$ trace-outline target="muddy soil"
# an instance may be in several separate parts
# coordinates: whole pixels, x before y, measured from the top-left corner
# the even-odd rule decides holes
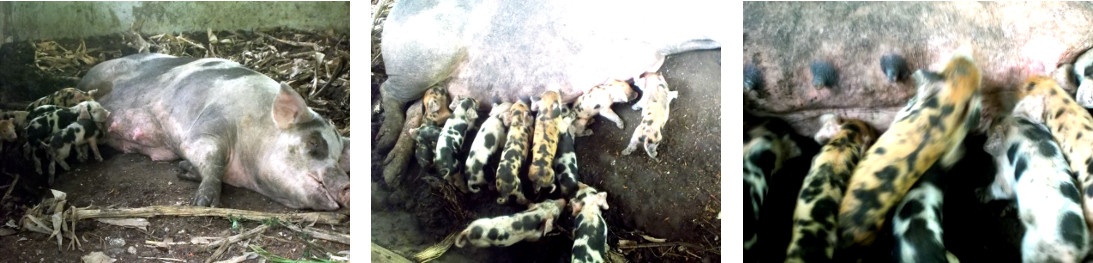
[[[0,238],[0,255],[6,255],[3,261],[18,262],[79,262],[81,257],[95,251],[100,251],[122,262],[146,261],[148,257],[181,259],[187,262],[203,262],[214,251],[203,251],[199,245],[176,245],[169,249],[161,249],[146,245],[144,241],[161,241],[170,238],[177,242],[187,242],[193,237],[220,237],[238,234],[232,232],[232,222],[227,219],[207,217],[150,217],[147,230],[129,229],[88,220],[81,221],[76,232],[83,246],[77,250],[68,249],[66,239],[64,249],[59,249],[55,240],[48,240],[47,235],[26,231]],[[158,205],[188,205],[198,186],[197,182],[181,180],[176,176],[180,171],[177,162],[158,162],[139,154],[124,154],[102,145],[103,163],[91,160],[85,163],[70,162],[74,170],[65,172],[58,166],[57,182],[51,188],[68,193],[68,203],[77,207],[102,207],[131,208]],[[303,258],[306,253],[319,255],[317,250],[311,249],[301,241],[303,237],[283,227],[273,227],[249,245],[257,245],[274,254],[293,259]],[[46,176],[35,175],[32,164],[10,160],[22,160],[20,156],[4,153],[3,169],[7,173],[20,174],[17,191],[13,194],[23,199],[47,195]],[[253,191],[224,185],[220,205],[229,208],[270,212],[305,212],[287,208]],[[347,245],[316,239],[315,244],[332,252],[349,250]],[[223,259],[240,255],[251,250],[237,243],[226,253]],[[333,227],[321,225],[315,226],[348,234],[349,224]],[[255,228],[260,222],[242,221],[240,230]],[[112,246],[108,240],[124,239],[124,246]],[[135,254],[127,253],[130,246],[136,250]],[[348,214],[348,209],[343,209],[343,213]]]
[[[607,192],[610,209],[603,212],[609,226],[608,245],[633,262],[686,262],[717,261],[720,257],[720,221],[716,219],[720,204],[720,119],[720,50],[690,52],[669,56],[661,70],[671,90],[679,90],[680,97],[672,103],[670,119],[664,130],[665,137],[658,149],[658,161],[648,157],[642,149],[628,156],[620,156],[640,119],[640,112],[631,110],[631,103],[616,104],[612,107],[627,124],[621,131],[608,120],[598,117],[590,127],[596,134],[576,139],[579,166],[580,181]],[[464,219],[446,209],[446,203],[437,191],[432,190],[424,178],[428,176],[412,161],[399,186],[387,186],[380,175],[383,157],[373,153],[372,204],[372,241],[403,255],[412,255],[438,242],[450,233],[461,230],[474,218],[490,217],[514,213],[524,209],[515,205],[499,206],[494,201],[498,193],[489,191],[457,198],[461,207],[471,215]],[[572,243],[572,217],[565,211],[555,225],[558,230],[537,242],[522,242],[507,248],[452,248],[437,262],[568,262]],[[648,243],[640,235],[666,239],[670,242],[683,242],[687,245],[618,250],[620,239]],[[381,114],[373,114],[373,131],[382,119]],[[374,68],[372,72],[382,75],[382,68]],[[473,132],[465,138],[473,138]]]

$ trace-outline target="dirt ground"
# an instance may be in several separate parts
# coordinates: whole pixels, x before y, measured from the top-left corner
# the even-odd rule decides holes
[[[720,50],[689,52],[670,56],[661,69],[670,88],[679,91],[680,97],[671,104],[671,116],[664,130],[665,137],[658,149],[660,161],[651,159],[641,149],[629,156],[620,156],[621,150],[625,148],[640,117],[640,112],[631,110],[631,103],[613,105],[614,109],[627,124],[622,131],[608,120],[598,117],[590,127],[596,133],[591,136],[578,138],[576,142],[580,181],[607,192],[610,209],[603,212],[609,226],[608,245],[632,262],[717,262],[720,257],[720,222],[716,218],[720,204],[720,119]],[[371,241],[408,257],[438,242],[450,233],[461,230],[473,218],[490,217],[514,213],[523,209],[514,205],[499,206],[494,201],[498,193],[488,191],[471,196],[460,197],[460,204],[472,215],[464,221],[445,209],[444,200],[422,179],[426,176],[413,160],[398,187],[387,186],[380,175],[383,156],[373,153]],[[572,243],[572,217],[565,212],[555,225],[558,230],[537,242],[522,242],[507,248],[452,248],[436,262],[568,262]],[[377,98],[378,83],[382,82],[382,68],[373,68],[373,97]],[[619,249],[621,240],[627,240],[655,247]],[[644,240],[641,235],[667,239],[667,243],[658,244]],[[373,131],[381,120],[380,114],[373,114]],[[473,138],[473,132],[465,138]]]
[[[0,238],[0,254],[12,262],[78,262],[82,256],[98,250],[122,262],[147,261],[149,257],[179,259],[189,262],[203,261],[212,255],[212,251],[203,251],[199,245],[176,245],[168,249],[160,249],[144,243],[148,241],[163,241],[169,238],[177,242],[187,242],[193,237],[222,237],[238,234],[232,232],[232,222],[227,219],[208,217],[150,217],[147,230],[131,229],[85,220],[78,225],[77,233],[83,246],[76,250],[68,249],[66,239],[64,249],[59,249],[55,240],[48,240],[45,234],[27,231]],[[181,171],[176,162],[156,162],[141,154],[123,154],[108,147],[102,146],[103,162],[71,163],[73,171],[65,172],[58,166],[57,184],[52,188],[68,193],[68,203],[77,207],[104,207],[131,208],[158,205],[188,205],[198,185],[196,182],[181,180],[176,175]],[[249,244],[259,246],[276,255],[293,259],[302,258],[307,252],[319,255],[319,251],[304,244],[301,239],[311,240],[282,227],[273,227]],[[253,191],[224,185],[221,199],[222,207],[267,212],[303,212],[287,208]],[[45,187],[46,176],[35,175],[33,168],[9,161],[19,157],[5,154],[4,171],[21,174],[17,190],[13,195],[25,198],[49,192]],[[348,251],[348,245],[316,239],[315,244],[331,252]],[[237,242],[225,255],[224,260],[252,250]],[[348,234],[349,224],[336,226],[316,225],[316,227]],[[261,222],[241,221],[242,231],[257,227]],[[111,245],[110,240],[125,240],[122,246]],[[135,248],[135,255],[126,251],[131,247]],[[348,209],[343,209],[343,213],[348,214]]]

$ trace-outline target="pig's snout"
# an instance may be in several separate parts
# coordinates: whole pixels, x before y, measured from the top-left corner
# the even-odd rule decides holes
[[[347,173],[338,167],[332,167],[327,170],[327,179],[326,188],[329,193],[340,206],[347,208],[349,207],[350,195],[350,182]]]

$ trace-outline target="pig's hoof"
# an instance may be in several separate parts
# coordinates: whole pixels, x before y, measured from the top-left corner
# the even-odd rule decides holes
[[[881,63],[881,67],[890,82],[896,82],[902,80],[907,77],[910,73],[906,62],[903,57],[897,54],[889,54],[882,57],[880,63]]]
[[[203,183],[199,188],[196,195],[193,201],[193,206],[210,207],[215,207],[219,206],[219,186],[214,191],[213,187],[208,187]]]
[[[189,162],[184,160],[179,163],[179,168],[182,170],[177,174],[180,179],[192,181],[200,181],[201,179],[196,171],[194,166]]]
[[[401,108],[402,103],[392,102],[386,102],[382,105],[384,110],[383,117],[383,121],[381,126],[377,133],[376,140],[374,146],[375,150],[379,153],[385,153],[393,147],[400,134],[403,125],[405,120],[405,114]]]
[[[751,63],[745,64],[744,73],[744,86],[746,90],[761,90],[764,85],[762,74],[758,67]]]
[[[812,62],[810,66],[811,72],[813,76],[813,85],[818,88],[821,87],[826,87],[830,88],[836,86],[838,78],[838,73],[834,65],[830,62],[817,60]]]

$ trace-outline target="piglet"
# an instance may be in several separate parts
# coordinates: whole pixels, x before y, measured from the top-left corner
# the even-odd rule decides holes
[[[589,263],[593,262],[600,263],[605,262],[605,255],[609,248],[607,244],[607,225],[602,215],[601,209],[606,210],[609,208],[606,197],[607,192],[600,192],[593,188],[580,182],[578,192],[572,203],[574,217],[574,240],[572,248],[572,253],[571,262],[576,263]]]
[[[441,127],[424,124],[421,127],[409,129],[409,134],[414,137],[416,142],[415,147],[415,159],[422,169],[431,169],[433,163],[434,155],[439,137]]]
[[[57,91],[51,94],[41,98],[40,98],[27,106],[26,111],[30,111],[40,106],[47,105],[54,105],[62,107],[70,107],[84,101],[92,100],[97,90],[92,90],[85,92],[74,88],[68,87]]]
[[[554,173],[552,163],[555,157],[557,148],[559,130],[557,126],[563,105],[557,91],[546,91],[537,102],[532,105],[532,110],[538,111],[534,132],[531,164],[529,168],[528,177],[532,184],[533,192],[537,194],[543,189],[548,189],[547,193],[553,193],[556,189],[554,182]]]
[[[579,97],[575,103],[573,109],[577,114],[577,119],[573,125],[575,127],[577,137],[591,136],[594,132],[586,127],[594,121],[593,117],[600,115],[615,123],[619,129],[624,129],[624,122],[611,108],[612,103],[620,103],[627,102],[636,98],[637,94],[625,81],[613,80],[605,84],[599,85],[593,88]]]
[[[55,164],[58,164],[67,171],[71,169],[65,160],[70,155],[72,148],[81,147],[84,145],[88,145],[92,151],[96,160],[101,162],[103,160],[97,147],[99,138],[103,135],[103,131],[99,127],[96,122],[90,119],[79,119],[74,123],[70,124],[59,132],[55,133],[46,140],[50,143],[40,142],[41,146],[46,148],[48,153],[52,160],[49,165],[49,169],[50,176],[49,183],[52,184],[54,180],[55,168]]]
[[[552,230],[554,220],[559,216],[566,203],[564,199],[556,199],[530,205],[528,210],[512,215],[478,219],[474,221],[457,236],[454,244],[458,247],[464,247],[468,242],[477,247],[488,247],[492,246],[507,247],[521,241],[536,241]]]
[[[5,119],[12,120],[14,126],[19,127],[25,127],[27,121],[27,117],[29,113],[28,111],[5,111],[0,113],[0,119]]]
[[[644,73],[640,80],[634,81],[637,85],[644,93],[639,101],[633,105],[632,109],[636,110],[643,107],[642,118],[642,123],[636,128],[627,148],[622,151],[622,155],[628,155],[635,150],[639,144],[643,144],[647,153],[651,158],[656,159],[657,154],[656,149],[660,141],[663,139],[661,131],[669,117],[669,106],[672,100],[678,97],[678,91],[670,91],[664,78],[658,74],[654,73]]]
[[[578,177],[577,157],[575,151],[575,127],[571,125],[575,123],[576,114],[573,110],[563,109],[562,117],[558,124],[558,128],[560,132],[557,153],[553,164],[557,183],[559,185],[564,196],[571,197],[577,191]]]
[[[435,85],[430,88],[426,91],[422,100],[424,109],[424,117],[423,121],[425,125],[440,126],[446,123],[446,120],[451,116],[452,112],[448,108],[442,107],[449,103],[450,98],[447,91],[443,86]]]
[[[462,147],[465,135],[471,128],[478,117],[477,111],[478,107],[478,102],[471,98],[465,98],[458,101],[454,101],[449,107],[453,112],[452,117],[448,119],[441,131],[434,157],[434,164],[440,176],[459,189],[464,193],[468,191],[462,175],[458,170],[459,169],[458,160],[459,152]]]
[[[1076,177],[1058,145],[1047,128],[1022,116],[1023,102],[1018,102],[1009,123],[1005,123],[989,138],[1003,142],[991,152],[999,169],[986,199],[1011,199],[1016,198],[1019,217],[1026,230],[1022,242],[1022,262],[1081,262],[1089,250],[1089,235],[1082,211],[1081,196]]]
[[[496,188],[500,195],[496,202],[499,204],[504,204],[508,202],[511,197],[515,197],[517,202],[521,204],[527,204],[528,201],[521,190],[521,181],[519,174],[522,165],[528,153],[529,139],[529,130],[533,124],[529,112],[529,108],[525,97],[511,105],[508,113],[510,121],[510,126],[507,133],[505,146],[500,159],[495,182]]]
[[[16,140],[18,136],[13,123],[13,120],[5,119],[0,119],[0,151],[4,150],[3,149],[4,141],[11,142]]]
[[[474,193],[478,193],[483,185],[487,184],[483,168],[487,163],[492,155],[496,152],[505,141],[506,123],[510,122],[505,118],[507,110],[511,107],[511,103],[507,102],[502,103],[499,98],[495,98],[491,110],[487,119],[481,126],[472,144],[466,163],[467,185],[470,191]]]

